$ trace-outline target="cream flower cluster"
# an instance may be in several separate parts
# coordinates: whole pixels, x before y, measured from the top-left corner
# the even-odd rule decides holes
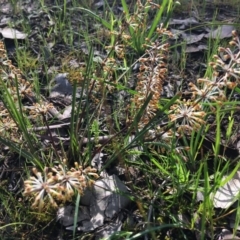
[[[42,173],[35,168],[32,169],[33,175],[28,179],[24,181],[24,186],[25,190],[23,194],[30,197],[33,201],[32,207],[40,211],[44,208],[50,205],[51,207],[56,208],[58,207],[58,204],[63,203],[72,199],[73,195],[77,192],[82,195],[85,189],[93,185],[95,179],[99,178],[99,176],[96,169],[90,167],[84,168],[77,163],[75,163],[75,168],[71,168],[70,170],[67,170],[66,162],[62,161],[64,162],[56,167],[51,168],[45,167]]]

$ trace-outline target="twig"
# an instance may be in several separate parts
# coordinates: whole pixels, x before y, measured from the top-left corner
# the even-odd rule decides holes
[[[62,128],[62,127],[70,125],[70,122],[66,123],[60,124],[51,125],[47,126],[36,127],[30,128],[27,129],[30,131],[39,131],[51,129],[55,129]]]

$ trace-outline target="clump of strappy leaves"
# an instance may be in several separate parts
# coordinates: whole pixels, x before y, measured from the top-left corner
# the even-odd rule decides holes
[[[31,201],[33,201],[32,208],[40,211],[45,208],[51,207],[56,209],[60,204],[71,200],[75,193],[83,194],[86,188],[91,187],[99,176],[96,169],[91,167],[83,168],[82,166],[75,162],[75,167],[68,169],[65,159],[62,163],[55,167],[45,167],[42,173],[35,168],[32,169],[33,175],[28,179],[24,181],[24,186],[25,190],[23,194],[30,197]]]
[[[53,108],[53,104],[45,102],[40,100],[36,103],[36,99],[33,86],[31,82],[25,79],[22,71],[14,65],[10,59],[8,58],[6,49],[4,43],[0,40],[0,92],[3,101],[0,101],[0,137],[9,139],[13,142],[22,142],[23,137],[21,132],[19,128],[19,121],[17,121],[15,112],[21,112],[22,116],[26,119],[32,119],[36,120],[37,117],[44,115],[48,112],[49,109]],[[28,100],[31,106],[23,107],[22,105],[22,100]]]
[[[156,30],[161,20],[163,12],[166,12],[167,15],[170,14],[172,7],[171,1],[167,2],[162,5],[160,5],[153,1],[145,1],[137,0],[133,8],[134,9],[129,8],[127,3],[124,0],[122,1],[124,14],[120,20],[114,16],[112,16],[114,20],[107,26],[109,29],[109,36],[111,36],[111,45],[106,48],[114,52],[119,58],[123,58],[129,51],[132,55],[132,51],[138,54],[144,54],[146,48],[145,44],[150,44],[158,38],[158,34]],[[151,22],[151,25],[148,23]]]
[[[209,63],[213,73],[210,77],[201,78],[197,80],[197,84],[189,83],[189,89],[191,93],[191,99],[183,99],[176,102],[171,108],[170,114],[168,116],[171,122],[176,122],[178,128],[178,132],[189,132],[193,130],[199,129],[202,125],[206,123],[205,117],[207,114],[204,104],[211,106],[211,110],[214,111],[214,106],[210,103],[216,103],[221,105],[224,102],[228,100],[228,96],[226,95],[227,89],[233,90],[239,83],[240,75],[240,42],[239,37],[235,31],[233,31],[233,39],[230,43],[230,47],[222,48],[224,47],[219,47],[218,51],[219,53],[218,55],[214,55],[213,60],[215,60]]]

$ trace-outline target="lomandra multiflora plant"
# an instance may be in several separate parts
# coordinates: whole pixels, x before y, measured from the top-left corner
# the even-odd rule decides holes
[[[112,21],[107,24],[103,25],[108,28],[111,39],[111,44],[110,48],[114,49],[115,52],[118,56],[123,58],[123,52],[126,52],[126,48],[130,49],[131,53],[144,54],[146,48],[145,44],[150,44],[156,40],[159,35],[156,30],[162,17],[164,11],[168,17],[170,10],[171,12],[173,0],[165,1],[160,5],[152,1],[145,1],[137,0],[132,10],[129,6],[125,0],[122,0],[123,10],[123,15],[119,21],[119,17],[117,17],[112,14]]]
[[[11,60],[8,59],[6,50],[3,42],[0,40],[0,84],[1,98],[10,100],[9,95],[17,110],[19,108],[19,104],[18,97],[23,98],[28,95],[28,96],[32,96],[32,88],[30,84],[23,77],[21,70],[17,68],[12,64]],[[18,142],[22,138],[17,125],[9,111],[9,108],[2,103],[1,101],[0,106],[0,136],[11,139],[13,141]],[[6,104],[9,104],[9,102],[5,101]]]
[[[3,102],[0,102],[0,137],[15,143],[20,143],[24,142],[23,129],[21,129],[25,122],[21,118],[31,119],[32,122],[36,122],[37,117],[42,117],[45,119],[50,109],[54,107],[52,103],[45,102],[41,99],[37,102],[32,85],[28,81],[23,78],[23,74],[20,69],[16,68],[8,58],[6,50],[3,42],[0,42],[0,87]],[[82,195],[85,189],[93,185],[95,179],[99,177],[96,169],[89,167],[84,168],[77,163],[72,167],[67,166],[67,163],[64,159],[61,164],[52,168],[45,166],[43,172],[39,171],[35,167],[32,169],[33,175],[23,183],[25,190],[23,195],[29,198],[33,202],[32,207],[38,211],[51,208],[56,208],[59,204],[67,201],[71,201],[73,195],[77,192]],[[22,100],[28,100],[28,107],[22,106]],[[23,145],[27,148],[30,146]]]
[[[230,47],[224,48],[220,46],[218,50],[219,54],[213,56],[213,62],[210,62],[209,64],[213,71],[212,75],[209,77],[197,79],[197,84],[189,83],[189,89],[191,93],[191,99],[185,100],[187,99],[178,100],[171,108],[169,116],[170,121],[176,122],[178,132],[185,132],[189,133],[193,130],[197,130],[201,126],[206,123],[205,117],[207,114],[203,106],[209,104],[213,112],[215,110],[214,106],[210,103],[216,103],[221,106],[225,100],[226,102],[228,98],[226,94],[226,89],[233,89],[239,84],[240,74],[240,44],[239,37],[235,31],[232,31],[233,39],[230,43]]]
[[[139,59],[140,66],[139,68],[139,72],[137,75],[136,93],[131,100],[131,104],[130,109],[133,116],[139,111],[146,101],[151,94],[149,102],[143,112],[138,125],[141,129],[148,124],[150,120],[154,117],[156,113],[159,108],[159,102],[163,89],[162,87],[166,76],[167,70],[167,62],[169,47],[168,43],[163,44],[161,41],[156,41],[153,43],[145,44],[144,47],[146,48],[144,56]],[[157,32],[161,38],[164,35],[171,38],[172,34],[164,28],[158,28]]]
[[[4,43],[0,40],[0,84],[1,98],[2,102],[0,102],[0,137],[3,137],[15,142],[19,143],[23,141],[23,137],[22,133],[24,129],[26,130],[26,125],[27,119],[35,119],[43,114],[47,113],[49,109],[53,108],[53,105],[42,101],[36,102],[36,99],[32,83],[28,81],[23,77],[24,75],[21,70],[13,65],[11,60],[8,58]],[[31,106],[25,107],[22,106],[22,100],[28,100]],[[25,119],[23,122],[23,116]]]

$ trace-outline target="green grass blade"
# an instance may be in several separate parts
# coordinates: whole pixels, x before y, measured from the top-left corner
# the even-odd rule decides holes
[[[11,226],[22,225],[26,225],[33,226],[33,224],[21,222],[17,222],[13,223],[7,224],[3,226],[0,226],[0,230],[5,230],[3,229],[7,228]]]
[[[220,113],[220,108],[221,107],[217,106],[216,115],[216,129],[215,144],[214,149],[215,161],[214,159],[215,163],[218,156],[220,148],[221,134],[221,123],[220,116],[221,118]]]
[[[101,17],[90,10],[85,8],[79,7],[72,9],[75,10],[79,10],[87,14],[92,17],[97,21],[103,25],[105,27],[110,30],[111,30],[111,24],[107,21],[102,18]]]
[[[44,168],[42,163],[31,153],[27,151],[21,147],[19,146],[15,143],[9,140],[5,139],[0,136],[0,143],[4,144],[3,145],[7,146],[13,151],[17,153],[21,156],[22,156],[28,160],[29,162],[33,163],[37,166],[42,169]]]
[[[125,16],[124,17],[127,21],[130,17],[128,5],[125,0],[121,0],[121,1],[123,8]],[[129,32],[134,42],[138,39],[139,36],[136,37],[136,33],[134,31],[133,27],[129,25]],[[136,42],[134,45],[134,46],[138,46]]]
[[[35,148],[33,144],[34,141],[32,136],[28,133],[27,126],[31,125],[26,117],[24,117],[22,109],[22,105],[19,93],[18,88],[17,80],[15,78],[17,92],[18,96],[17,95],[18,99],[19,110],[17,109],[15,101],[14,101],[12,96],[4,82],[1,79],[1,85],[3,89],[4,92],[2,94],[2,100],[5,106],[9,112],[12,118],[15,122],[23,134],[24,138],[27,142],[31,152],[35,152]]]
[[[125,0],[121,0],[122,5],[124,12],[124,13],[128,19],[129,16],[129,10],[128,5]]]
[[[153,162],[154,165],[158,168],[160,172],[166,174],[167,176],[171,176],[170,172],[165,169],[161,164],[159,161],[158,161],[153,157],[150,158],[151,162]]]
[[[161,4],[160,8],[157,13],[152,23],[151,22],[151,27],[148,33],[147,38],[151,39],[153,34],[155,31],[155,30],[161,21],[162,16],[164,11],[165,11],[167,7],[167,5],[169,10],[169,6],[173,5],[172,4],[172,0],[163,0],[162,4]]]
[[[157,231],[159,231],[165,228],[181,228],[183,227],[181,223],[176,223],[178,224],[164,224],[158,227],[149,228],[144,231],[140,233],[138,233],[133,236],[128,238],[130,240],[141,239],[145,234]]]
[[[209,178],[208,170],[207,159],[205,159],[204,164],[203,171],[204,169],[204,199],[202,204],[201,204],[203,208],[202,207],[201,228],[201,233],[203,233],[204,233],[208,217],[210,213],[210,208],[209,201],[210,203],[209,194],[210,196],[209,191],[210,187]],[[202,240],[204,240],[206,235],[202,234],[201,239]]]
[[[77,150],[78,146],[77,141],[76,130],[77,122],[76,124],[77,115],[75,111],[76,103],[76,95],[77,89],[76,82],[74,82],[72,98],[72,102],[71,104],[72,108],[70,122],[70,148],[71,150],[73,155],[76,155],[74,154]]]
[[[75,208],[74,214],[74,218],[73,233],[73,240],[75,239],[77,225],[78,219],[79,207],[80,203],[80,199],[81,197],[79,193],[78,192],[77,196]]]

